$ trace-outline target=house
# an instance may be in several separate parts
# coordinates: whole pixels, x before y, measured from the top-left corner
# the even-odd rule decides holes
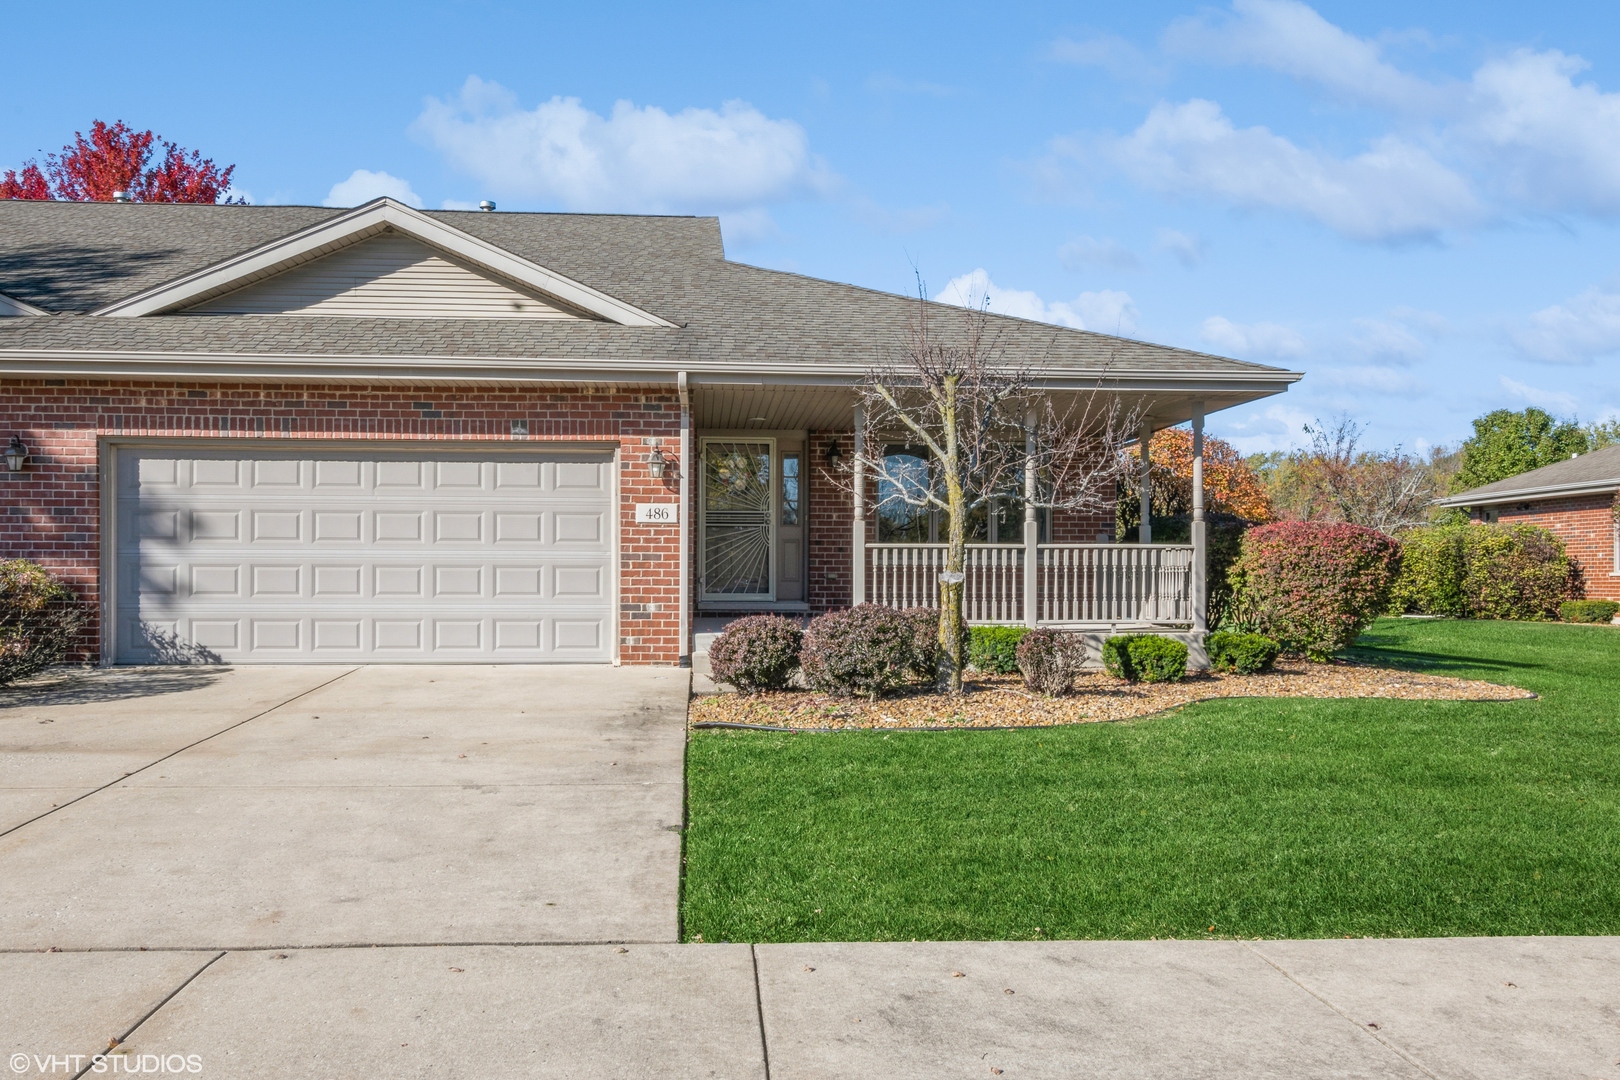
[[[687,662],[694,619],[755,611],[816,612],[857,602],[930,603],[938,563],[932,522],[839,492],[829,466],[854,449],[854,386],[873,361],[891,354],[916,311],[917,300],[728,261],[716,218],[420,210],[383,198],[357,208],[0,201],[0,444],[15,440],[3,483],[0,554],[39,560],[75,587],[98,615],[84,652],[104,663],[218,658],[233,662]],[[969,597],[978,620],[1202,629],[1201,553],[1192,546],[1113,544],[1112,521],[1059,514],[1026,534],[1015,498],[977,546]],[[1011,358],[1042,363],[1045,392],[1057,396],[1102,388],[1146,409],[1150,431],[1285,390],[1297,373],[1183,350],[997,317],[998,336]]]
[[[1588,598],[1620,600],[1620,443],[1437,500],[1440,506],[1468,509],[1475,521],[1534,524],[1551,530],[1562,538],[1568,554],[1579,566]]]

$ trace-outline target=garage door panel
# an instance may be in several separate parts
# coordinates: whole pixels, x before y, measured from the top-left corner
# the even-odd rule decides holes
[[[234,448],[185,453],[168,450],[120,450],[116,512],[118,659],[129,662],[216,658],[233,662],[305,662],[327,660],[605,660],[611,658],[610,462],[539,455],[458,459],[349,451],[298,458]]]

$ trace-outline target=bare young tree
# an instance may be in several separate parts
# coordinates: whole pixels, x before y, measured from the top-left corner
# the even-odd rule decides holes
[[[920,510],[940,512],[946,529],[944,566],[938,576],[940,683],[952,693],[962,693],[964,609],[969,517],[993,499],[1023,499],[1028,469],[1034,472],[1037,509],[1112,514],[1118,482],[1128,479],[1131,466],[1123,450],[1134,437],[1140,414],[1103,389],[1105,370],[1088,391],[1060,394],[1048,392],[1041,363],[1009,360],[984,309],[962,309],[959,325],[936,327],[937,309],[920,289],[918,310],[896,355],[872,367],[859,386],[864,428],[858,464],[888,497]],[[917,456],[890,458],[884,447],[897,441],[918,451]],[[855,461],[850,460],[836,479],[847,491],[852,486]]]
[[[1361,427],[1345,415],[1330,426],[1319,422],[1305,429],[1312,439],[1311,451],[1299,463],[1327,517],[1369,527],[1390,534],[1425,524],[1430,516],[1432,501],[1441,490],[1436,481],[1436,467],[1397,448],[1391,451],[1359,450]]]

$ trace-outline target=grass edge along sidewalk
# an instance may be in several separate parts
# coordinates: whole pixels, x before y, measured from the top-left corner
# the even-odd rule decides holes
[[[1214,700],[1138,721],[1022,731],[780,733],[696,730],[688,747],[689,818],[682,914],[688,940],[734,941],[1595,934],[1620,932],[1620,634],[1609,627],[1490,622],[1382,620],[1357,644],[1356,657],[1394,667],[1523,686],[1539,698],[1510,702],[1266,699]]]

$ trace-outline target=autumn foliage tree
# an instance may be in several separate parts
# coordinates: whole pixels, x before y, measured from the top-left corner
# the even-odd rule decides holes
[[[21,170],[7,170],[0,179],[0,198],[32,200],[111,201],[116,192],[125,192],[135,202],[218,203],[228,190],[235,165],[219,168],[213,161],[153,134],[151,130],[135,131],[120,120],[111,125],[96,120],[87,138],[82,132],[58,154],[48,155],[43,169],[34,161],[26,162]]]
[[[1204,441],[1204,473],[1206,508],[1212,513],[1228,514],[1251,522],[1263,523],[1273,519],[1266,483],[1229,442],[1206,435]],[[1168,517],[1192,512],[1192,432],[1189,428],[1175,427],[1155,432],[1150,446],[1152,510],[1155,516]],[[1140,447],[1133,447],[1130,453],[1139,460]]]

